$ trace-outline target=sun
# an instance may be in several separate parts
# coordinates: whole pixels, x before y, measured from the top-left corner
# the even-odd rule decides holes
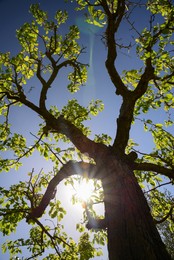
[[[94,191],[94,184],[92,180],[89,180],[85,178],[83,179],[81,179],[79,183],[76,183],[75,187],[77,199],[81,202],[87,202],[90,198],[92,195]]]
[[[84,208],[84,205],[89,204],[95,204],[95,205],[99,203],[103,200],[103,191],[101,183],[99,180],[92,179],[88,179],[85,175],[85,177],[76,175],[69,177],[64,184],[68,186],[68,190],[66,192],[66,198],[71,204],[77,207]]]

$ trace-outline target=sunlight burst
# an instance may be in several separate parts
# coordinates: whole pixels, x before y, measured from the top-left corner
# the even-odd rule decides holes
[[[84,201],[86,202],[91,196],[94,190],[94,185],[92,180],[90,180],[84,179],[79,182],[81,183],[76,183],[75,187],[76,193],[77,198],[82,202]]]

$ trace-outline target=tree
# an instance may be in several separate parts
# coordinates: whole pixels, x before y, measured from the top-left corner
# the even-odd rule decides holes
[[[91,131],[83,123],[104,109],[100,100],[92,101],[87,107],[83,107],[74,99],[69,100],[67,104],[60,110],[55,106],[48,104],[47,100],[53,84],[63,70],[67,68],[69,83],[67,87],[70,92],[75,93],[87,80],[87,65],[80,60],[84,49],[78,44],[79,32],[77,26],[71,26],[68,33],[60,36],[59,29],[67,19],[67,12],[56,11],[55,21],[48,21],[47,13],[41,10],[38,5],[32,5],[30,10],[35,20],[31,24],[25,23],[16,33],[22,49],[15,57],[11,57],[9,53],[1,54],[0,98],[1,102],[1,114],[5,117],[1,127],[1,151],[12,151],[16,157],[11,160],[11,153],[1,159],[1,169],[8,171],[14,167],[18,169],[23,158],[31,156],[34,151],[38,150],[42,156],[54,163],[54,172],[35,174],[31,171],[28,181],[13,185],[9,189],[1,188],[2,203],[0,229],[6,235],[15,230],[20,220],[25,219],[29,225],[33,225],[30,231],[30,238],[26,240],[22,239],[7,243],[4,248],[8,247],[13,255],[20,252],[20,246],[28,246],[33,258],[39,256],[48,248],[53,248],[56,253],[50,253],[45,259],[79,259],[88,259],[98,254],[90,244],[90,239],[87,233],[83,233],[77,245],[62,232],[60,224],[52,228],[43,225],[40,219],[46,211],[52,219],[58,218],[59,222],[66,213],[58,200],[54,200],[56,187],[63,180],[67,179],[67,183],[74,183],[73,175],[78,175],[83,178],[93,179],[96,187],[101,185],[102,189],[88,204],[84,205],[87,227],[95,231],[94,242],[104,243],[103,234],[107,234],[109,259],[171,259],[168,254],[155,225],[165,220],[172,231],[173,225],[173,199],[165,200],[164,193],[159,189],[168,178],[167,183],[173,185],[174,173],[173,149],[174,139],[170,130],[173,123],[171,113],[174,103],[173,91],[174,75],[173,53],[174,7],[171,0],[155,1],[147,1],[144,5],[137,1],[97,0],[95,1],[80,0],[75,1],[80,11],[88,9],[87,22],[103,28],[102,40],[107,51],[105,63],[109,77],[116,90],[116,96],[120,96],[122,101],[116,125],[116,134],[111,144],[111,139],[107,134],[97,135],[92,140],[89,136]],[[12,134],[8,120],[10,111],[14,106],[27,107],[40,116],[40,127],[35,144],[29,147],[24,136],[17,133]],[[130,139],[130,131],[133,124],[140,120],[144,125],[145,130],[151,132],[155,149],[148,154],[136,150],[134,141]],[[142,66],[137,69],[132,68],[120,74],[117,62],[119,49],[131,51],[140,59]],[[132,17],[140,7],[147,10],[148,26],[140,33],[133,22]],[[127,46],[124,39],[120,42],[119,33],[122,23],[127,23],[132,36],[131,42]],[[166,111],[166,118],[164,124],[153,122],[148,113],[153,110]],[[105,209],[105,218],[97,219],[91,203],[100,202],[103,198]],[[32,90],[28,85],[28,81],[34,77],[38,78],[39,86],[37,92],[39,97],[37,101],[31,96]],[[80,223],[77,227],[80,231],[85,231]],[[148,197],[149,206],[145,197]],[[58,147],[63,144],[63,148]]]

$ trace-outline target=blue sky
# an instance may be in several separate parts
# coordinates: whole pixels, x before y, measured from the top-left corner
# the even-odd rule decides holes
[[[60,108],[65,105],[68,99],[77,98],[81,105],[87,105],[91,99],[99,99],[103,100],[105,107],[104,111],[97,117],[87,123],[92,129],[92,138],[95,134],[106,133],[114,138],[116,119],[118,115],[121,99],[115,95],[115,89],[110,81],[105,68],[104,63],[106,52],[105,46],[101,42],[101,38],[102,30],[88,25],[88,26],[83,23],[83,17],[81,13],[74,13],[72,4],[66,5],[63,0],[40,0],[41,8],[48,11],[50,17],[52,17],[57,9],[68,9],[69,13],[70,19],[66,26],[72,23],[74,23],[78,25],[81,31],[81,43],[87,47],[86,52],[83,57],[86,63],[90,64],[87,84],[80,91],[73,95],[67,92],[65,86],[67,81],[63,79],[63,74],[56,80],[54,88],[51,93],[49,103],[56,105],[57,103]],[[0,3],[0,33],[1,37],[0,46],[0,51],[5,52],[10,51],[14,55],[18,52],[19,48],[17,38],[15,37],[16,31],[22,24],[31,20],[31,14],[28,13],[29,7],[32,3],[36,3],[39,1],[27,0],[2,0]],[[13,125],[12,130],[23,134],[28,138],[30,143],[32,143],[33,139],[30,133],[36,134],[38,129],[37,125],[39,120],[38,116],[27,108],[23,107],[20,111],[16,108],[10,112],[10,120]],[[17,172],[11,170],[11,176],[4,172],[0,176],[0,180],[1,186],[7,186],[11,184],[15,181],[26,179],[26,175],[33,167],[37,173],[42,167],[46,171],[50,169],[50,165],[44,161],[36,154],[35,159],[24,160],[24,166]],[[146,152],[152,149],[151,139],[150,135],[146,132],[143,131],[143,125],[138,121],[131,131],[131,136],[136,142],[141,144],[142,152]],[[135,57],[135,52],[128,52],[121,49],[118,53],[118,59],[117,63],[120,72],[126,69],[137,68],[140,64]],[[136,15],[137,26],[143,28],[147,19],[144,15],[143,10],[140,10]],[[126,37],[128,43],[129,41],[129,35],[124,23],[120,32],[120,37]],[[76,209],[71,208],[72,218],[76,221]],[[153,112],[151,115],[155,120],[159,122],[159,115],[157,118],[157,112]],[[35,88],[32,93],[35,98],[38,92]],[[74,227],[72,223],[69,229],[73,234],[74,230]],[[3,260],[8,259],[0,253],[0,259]],[[35,86],[37,83],[33,79],[30,84]],[[61,186],[59,188],[61,195],[64,192]],[[57,92],[56,83],[60,87]],[[21,232],[22,225],[18,230]],[[106,255],[101,259],[106,259]],[[81,216],[79,212],[79,214],[79,219]],[[66,203],[70,200],[68,199]]]

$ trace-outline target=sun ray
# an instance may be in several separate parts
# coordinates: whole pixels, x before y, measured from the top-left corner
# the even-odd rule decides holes
[[[92,180],[89,180],[85,178],[81,180],[79,184],[78,182],[75,188],[76,190],[76,195],[80,202],[81,200],[81,202],[85,201],[85,202],[89,200],[91,196],[94,191],[94,185]]]

